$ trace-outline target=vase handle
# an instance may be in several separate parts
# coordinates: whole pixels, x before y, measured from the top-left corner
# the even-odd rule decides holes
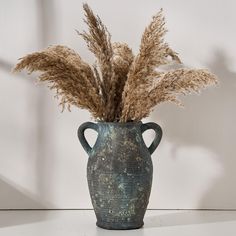
[[[87,153],[90,154],[90,153],[92,149],[92,148],[87,141],[85,137],[85,133],[84,135],[86,129],[92,129],[98,132],[98,128],[97,124],[90,122],[86,122],[81,125],[80,126],[78,129],[78,134],[77,132],[79,140],[82,146]]]
[[[151,155],[153,153],[159,144],[161,140],[162,136],[162,131],[161,127],[157,124],[153,122],[148,122],[150,123],[142,124],[141,127],[141,131],[142,133],[149,129],[153,129],[155,132],[155,137],[153,141],[149,147],[148,148],[148,149]]]

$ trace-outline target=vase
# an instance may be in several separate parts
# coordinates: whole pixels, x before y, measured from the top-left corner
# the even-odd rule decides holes
[[[113,122],[99,122],[95,123],[89,122],[83,123],[78,130],[78,137],[83,147],[89,156],[87,167],[87,178],[91,200],[97,220],[96,226],[107,229],[136,229],[143,226],[143,220],[147,207],[151,190],[152,183],[153,169],[151,155],[155,150],[159,144],[162,136],[162,131],[160,126],[152,122],[144,124],[141,122],[129,122],[125,123]],[[93,147],[88,144],[84,133],[86,129],[93,129],[98,133],[96,141]],[[146,146],[142,135],[147,129],[153,129],[155,132],[155,138],[149,147]]]

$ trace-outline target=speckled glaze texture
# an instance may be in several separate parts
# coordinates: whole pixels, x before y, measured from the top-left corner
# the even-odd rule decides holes
[[[89,156],[87,167],[87,177],[91,199],[97,219],[97,226],[107,229],[135,229],[143,226],[143,219],[149,200],[151,190],[153,170],[151,155],[158,145],[162,136],[162,132],[160,126],[154,123],[143,124],[142,122],[115,123],[97,122],[99,123],[86,122],[79,127],[78,134],[79,139],[82,145]],[[90,147],[84,136],[84,131],[89,128],[96,130],[98,134],[94,147]],[[154,129],[156,133],[155,138],[151,145],[147,148],[143,140],[142,133],[148,129]]]

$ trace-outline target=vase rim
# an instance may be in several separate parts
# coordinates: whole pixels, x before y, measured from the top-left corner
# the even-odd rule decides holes
[[[122,126],[137,125],[143,124],[142,123],[142,121],[136,121],[122,122],[107,122],[98,120],[97,123],[100,124],[105,124],[109,125]]]

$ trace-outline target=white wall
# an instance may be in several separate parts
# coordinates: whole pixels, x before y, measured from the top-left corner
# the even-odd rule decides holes
[[[118,1],[90,0],[89,4],[100,16],[111,32],[113,41],[125,41],[137,52],[141,34],[153,15],[163,6],[168,28],[167,40],[174,49],[179,52],[186,66],[208,68],[219,76],[220,84],[217,89],[210,89],[203,92],[201,96],[191,96],[184,98],[185,108],[181,109],[169,104],[160,105],[147,120],[161,124],[164,132],[163,140],[153,156],[154,170],[154,181],[149,208],[199,208],[236,209],[235,167],[236,163],[235,139],[236,131],[236,64],[235,1],[211,0],[186,0],[176,1],[166,0],[152,1],[122,0]],[[93,57],[88,52],[85,45],[73,29],[84,29],[82,7],[82,1],[75,0],[71,1],[60,0],[56,1],[16,1],[10,0],[0,2],[0,132],[0,208],[91,208],[86,179],[86,169],[87,157],[76,137],[77,128],[82,123],[91,119],[87,112],[74,108],[72,112],[61,113],[51,92],[43,86],[35,86],[34,81],[27,78],[25,74],[17,75],[10,75],[10,67],[16,63],[18,58],[26,54],[43,48],[50,44],[65,44],[77,50],[86,61],[93,62]],[[149,133],[144,135],[147,142],[151,141],[153,134]],[[94,140],[95,134],[89,132],[90,138]]]

